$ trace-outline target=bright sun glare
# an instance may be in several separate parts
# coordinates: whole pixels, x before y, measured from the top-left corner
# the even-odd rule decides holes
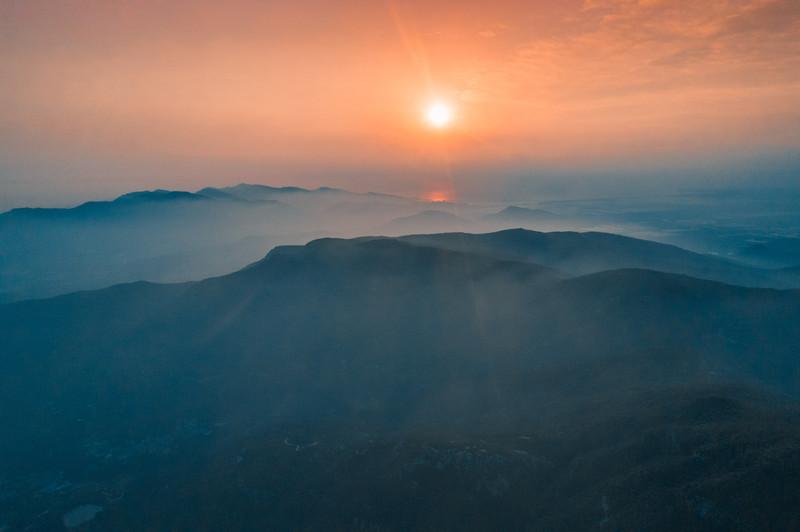
[[[452,122],[453,116],[453,111],[450,105],[441,101],[429,103],[425,111],[425,121],[432,127],[439,129],[445,128]]]

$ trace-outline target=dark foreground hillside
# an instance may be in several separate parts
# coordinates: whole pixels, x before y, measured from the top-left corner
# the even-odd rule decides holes
[[[800,296],[799,292],[743,288],[645,270],[616,270],[573,279],[543,266],[384,239],[372,240],[320,240],[303,247],[277,248],[264,260],[229,276],[180,285],[135,284],[0,307],[0,336],[4,339],[0,364],[0,527],[12,530],[518,530],[793,530],[800,527],[800,458]]]

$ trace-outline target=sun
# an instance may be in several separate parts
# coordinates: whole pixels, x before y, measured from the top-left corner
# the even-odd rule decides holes
[[[447,192],[443,191],[434,191],[424,195],[422,198],[424,200],[433,203],[448,203],[450,200],[450,196]]]
[[[436,129],[443,129],[449,126],[452,122],[454,113],[452,107],[447,103],[443,101],[435,101],[430,103],[429,103],[425,109],[425,120],[428,125]]]

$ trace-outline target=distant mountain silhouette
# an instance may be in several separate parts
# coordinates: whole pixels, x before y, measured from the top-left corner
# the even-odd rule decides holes
[[[428,202],[386,194],[358,193],[327,187],[310,189],[242,183],[231,187],[208,187],[195,192],[159,190],[133,192],[108,201],[90,201],[72,208],[21,208],[0,214],[0,302],[46,297],[84,289],[95,289],[130,281],[174,282],[200,279],[234,271],[262,256],[265,250],[280,244],[300,244],[325,236],[387,235],[392,236],[454,232],[481,232],[516,226],[546,228],[585,227],[580,221],[557,217],[549,222],[550,211],[512,206],[487,216],[483,208],[468,205],[440,204],[433,210]],[[665,246],[650,248],[619,237],[564,232],[506,246],[509,237],[498,237],[486,248],[492,253],[503,253],[509,258],[548,265],[572,276],[616,268],[638,267],[678,273],[745,286],[783,288],[800,287],[800,270],[757,267],[710,256],[665,251]],[[781,261],[746,258],[749,263],[770,266],[790,266],[797,263],[782,255]],[[471,242],[466,251],[473,252],[488,244]],[[449,236],[445,247],[459,244]],[[770,241],[769,246],[786,247],[778,242]],[[529,250],[511,249],[518,244]],[[791,238],[785,241],[791,253]]]
[[[800,492],[791,488],[800,477],[800,358],[800,292],[745,288],[656,271],[626,269],[568,278],[549,267],[511,259],[508,249],[530,259],[533,240],[545,239],[564,265],[576,260],[573,241],[610,253],[615,248],[645,250],[668,260],[682,251],[605,235],[554,236],[512,231],[474,237],[475,253],[467,251],[470,235],[316,240],[304,246],[283,246],[236,273],[199,282],[168,285],[135,283],[37,301],[0,305],[0,420],[6,436],[0,440],[1,515],[10,528],[52,529],[83,504],[102,509],[86,529],[311,529],[566,530],[791,529]]]
[[[276,187],[266,185],[242,183],[234,186],[219,188],[208,187],[200,190],[198,194],[210,196],[219,196],[224,195],[250,201],[261,200],[273,200],[283,195],[298,194],[326,194],[330,193],[335,194],[351,194],[348,192],[328,187],[321,187],[315,190],[312,190],[294,186]]]
[[[144,202],[163,201],[186,200],[195,200],[202,199],[200,194],[182,191],[173,191],[161,189],[157,189],[152,191],[140,191],[123,194],[113,201],[117,203],[126,202]]]
[[[209,199],[203,195],[189,192],[160,190],[132,192],[122,195],[111,201],[90,201],[71,208],[17,208],[4,213],[0,213],[0,224],[4,224],[24,218],[54,219],[55,220],[67,218],[76,219],[90,219],[94,217],[104,217],[112,215],[129,215],[134,214],[138,211],[131,209],[151,208],[169,204],[176,204]]]
[[[231,187],[203,189],[197,192],[157,190],[129,193],[110,201],[93,201],[68,209],[16,209],[0,215],[0,302],[55,295],[75,290],[99,288],[117,283],[141,280],[168,282],[200,279],[233,271],[263,255],[264,250],[276,245],[291,243],[301,244],[326,235],[349,236],[369,234],[401,235],[489,229],[499,226],[472,211],[472,216],[456,216],[449,209],[469,210],[463,206],[445,206],[438,210],[421,209],[429,203],[385,194],[364,194],[323,187],[313,190],[291,187],[242,184]],[[750,286],[785,288],[800,286],[800,273],[752,268],[724,260],[689,253],[665,255],[663,246],[651,249],[660,254],[650,257],[651,250],[644,244],[632,247],[630,240],[583,236],[577,233],[560,233],[561,236],[543,237],[531,244],[543,254],[496,249],[502,239],[495,239],[490,251],[509,253],[510,258],[539,262],[573,275],[623,267],[644,267]],[[501,211],[506,215],[520,214],[520,207]],[[523,211],[528,215],[545,216],[540,211]],[[567,253],[568,257],[560,259],[558,253]]]
[[[421,204],[410,199],[378,194],[361,194],[325,187],[313,190],[291,187],[242,184],[224,188],[205,188],[197,192],[157,190],[128,193],[110,201],[91,201],[72,208],[44,209],[16,209],[0,215],[0,302],[53,295],[81,289],[92,289],[135,280],[172,281],[192,280],[231,272],[263,255],[265,249],[284,243],[300,243],[331,234],[368,234],[394,217],[416,212]]]
[[[244,201],[224,195],[216,197],[190,192],[157,190],[125,194],[111,201],[94,201],[63,209],[16,209],[0,215],[0,301],[46,296],[82,289],[102,287],[121,282],[144,279],[159,281],[185,280],[230,272],[255,259],[268,247],[297,239],[273,234],[269,227],[293,225],[301,216],[296,208],[277,200]],[[247,238],[257,236],[264,240],[257,246],[251,246]]]

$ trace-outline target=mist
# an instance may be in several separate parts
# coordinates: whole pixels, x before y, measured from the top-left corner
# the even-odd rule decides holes
[[[0,1],[0,452],[0,532],[210,531],[509,532],[727,531],[798,530],[800,482],[800,5],[796,0],[494,0],[209,1],[64,2]]]

